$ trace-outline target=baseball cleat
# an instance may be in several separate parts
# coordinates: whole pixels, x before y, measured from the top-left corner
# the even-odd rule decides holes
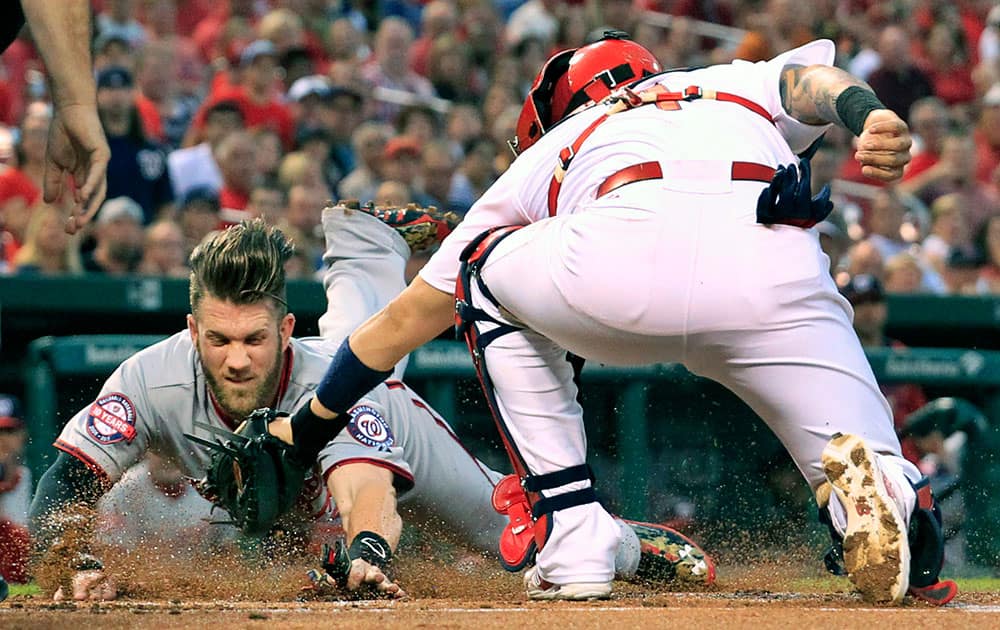
[[[843,504],[847,517],[847,526],[843,541],[844,563],[849,577],[867,601],[899,603],[907,592],[910,568],[910,552],[908,544],[906,523],[891,489],[891,483],[885,477],[874,454],[858,436],[837,433],[821,453],[824,471],[833,491]]]
[[[605,599],[611,598],[612,582],[578,583],[572,583],[561,585],[557,585],[544,580],[538,575],[538,566],[533,566],[524,573],[524,582],[529,599],[536,600],[566,600],[575,601]]]
[[[672,582],[676,581],[707,586],[714,583],[716,574],[714,562],[695,542],[673,529],[662,525],[622,520],[635,532],[640,542],[641,555],[635,575],[636,580],[656,582]]]
[[[364,212],[377,218],[400,234],[413,251],[425,250],[444,240],[454,229],[462,219],[456,213],[442,211],[433,206],[424,207],[411,203],[403,207],[393,206],[379,206],[372,202],[363,205],[357,200],[342,200],[336,205],[346,209]]]

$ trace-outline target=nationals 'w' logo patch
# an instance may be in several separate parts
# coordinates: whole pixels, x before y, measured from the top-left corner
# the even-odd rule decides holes
[[[349,434],[356,440],[364,445],[382,450],[388,450],[394,443],[394,437],[387,423],[378,410],[367,405],[359,405],[348,411],[351,418],[347,426]]]

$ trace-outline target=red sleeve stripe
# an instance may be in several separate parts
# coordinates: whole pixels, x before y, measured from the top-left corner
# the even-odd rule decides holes
[[[111,483],[110,477],[98,463],[80,449],[60,439],[59,439],[52,445],[56,448],[76,458],[86,465],[93,472],[104,481],[109,484]]]
[[[389,389],[401,389],[406,387],[404,383],[394,380],[388,380],[384,382]]]
[[[394,484],[402,491],[410,490],[415,486],[412,474],[397,465],[382,459],[361,457],[342,459],[325,470],[323,474],[324,481],[328,481],[329,475],[338,468],[348,464],[363,463],[372,465],[389,470],[394,474],[395,478]]]
[[[423,409],[438,425],[442,429],[452,438],[473,461],[492,487],[496,485],[484,468],[482,463],[474,456],[454,433],[447,424],[434,413],[431,408],[420,400],[415,398],[411,398],[412,403],[419,408]]]

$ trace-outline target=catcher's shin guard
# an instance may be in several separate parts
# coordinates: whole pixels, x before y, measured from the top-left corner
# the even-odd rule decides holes
[[[469,243],[460,256],[461,266],[456,289],[456,331],[467,343],[486,399],[515,473],[502,479],[494,489],[493,498],[494,509],[512,519],[501,535],[500,548],[502,563],[509,571],[518,571],[533,562],[536,553],[542,548],[551,528],[550,512],[597,501],[593,488],[589,487],[549,497],[540,493],[575,482],[593,480],[589,466],[585,464],[537,475],[529,471],[504,422],[485,360],[485,350],[495,339],[521,329],[497,319],[472,304],[472,282],[486,299],[499,306],[482,279],[480,270],[487,257],[499,242],[523,226],[506,226],[488,230]],[[486,331],[479,330],[483,322],[495,326]]]

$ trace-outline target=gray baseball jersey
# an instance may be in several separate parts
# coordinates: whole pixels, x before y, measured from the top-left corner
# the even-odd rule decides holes
[[[401,503],[428,521],[437,521],[477,548],[494,548],[506,520],[490,507],[491,488],[500,477],[466,451],[446,422],[399,380],[390,380],[378,386],[349,411],[350,423],[320,454],[319,463],[323,480],[337,467],[360,461],[392,470]],[[69,420],[54,446],[80,459],[96,472],[114,483],[149,450],[159,454],[192,478],[204,476],[211,452],[183,437],[186,432],[209,440],[215,437],[194,422],[230,430],[236,427],[215,404],[208,390],[202,365],[187,330],[137,353],[121,364],[105,383],[95,400]],[[289,414],[308,401],[344,336],[395,296],[404,287],[403,270],[410,251],[397,232],[366,213],[330,209],[323,212],[323,222],[327,240],[325,285],[329,309],[321,319],[322,337],[292,339],[284,359],[275,408]],[[336,514],[325,488],[316,477],[307,487],[317,517]]]

